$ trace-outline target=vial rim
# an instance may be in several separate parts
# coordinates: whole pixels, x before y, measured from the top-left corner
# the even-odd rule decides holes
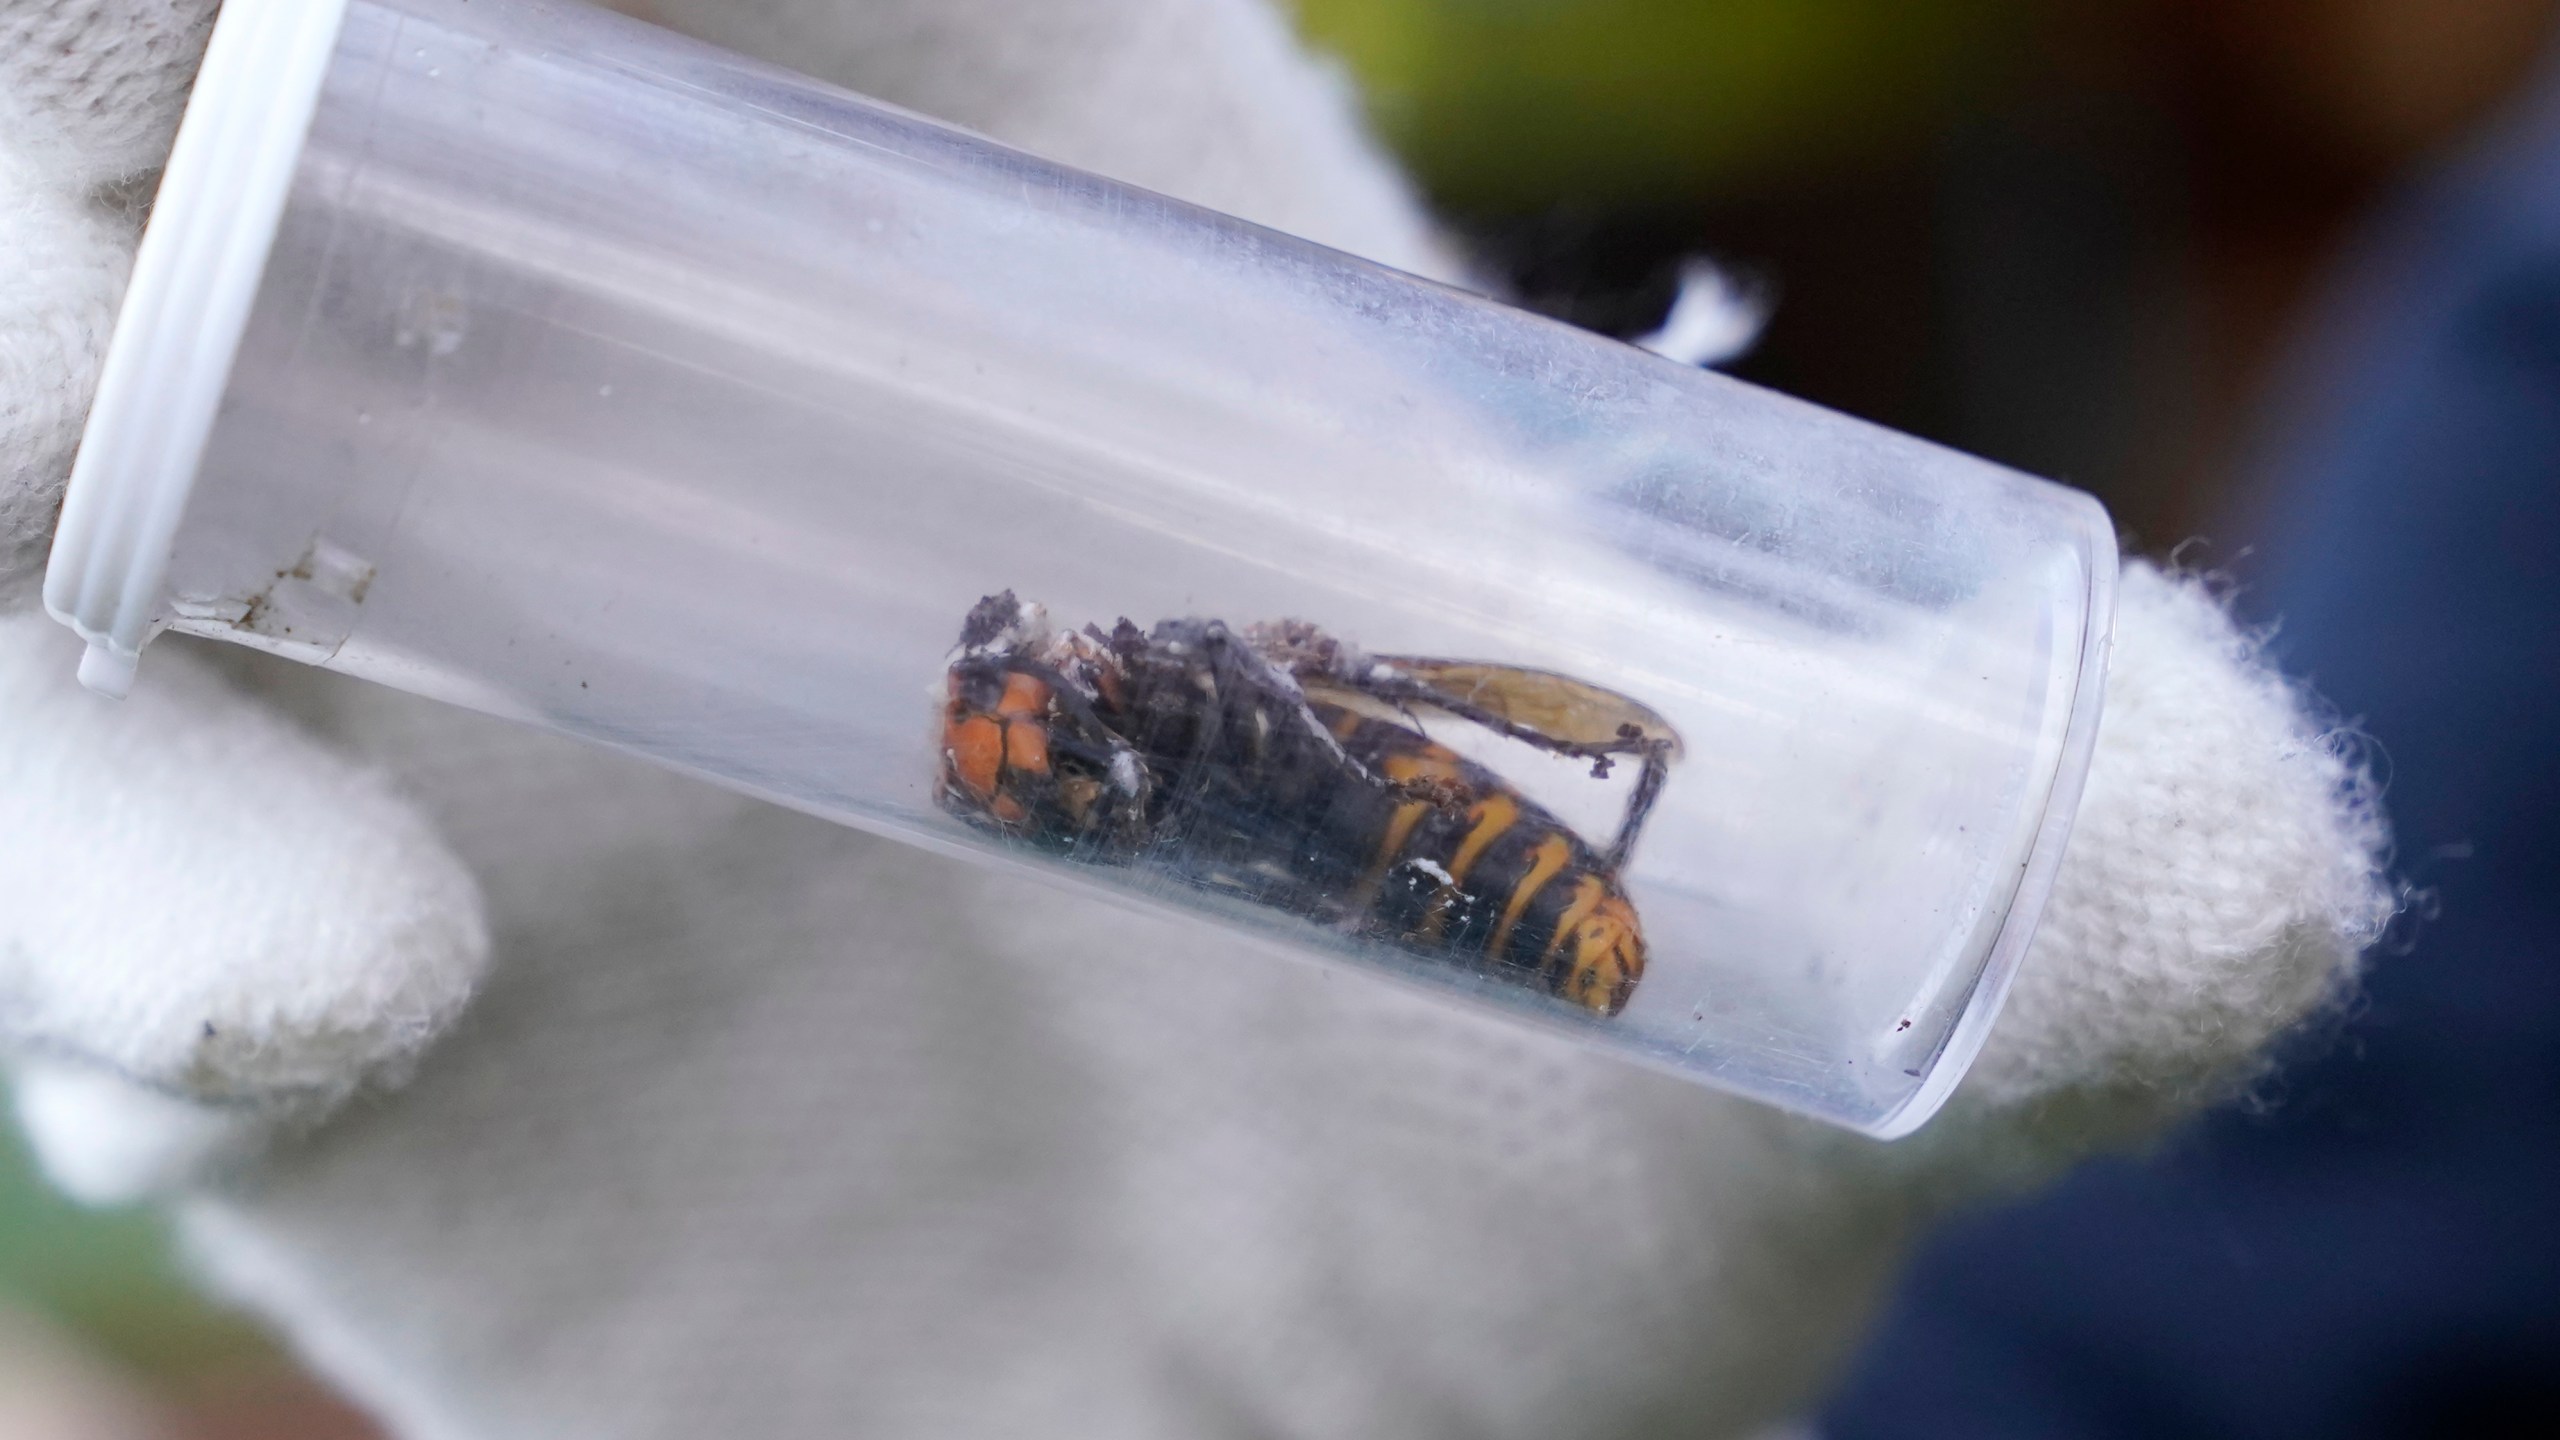
[[[2095,497],[2069,490],[2063,494],[2084,513],[2089,573],[2071,698],[2056,761],[2037,826],[1994,939],[1963,1008],[1920,1085],[1898,1105],[1863,1128],[1873,1138],[1891,1141],[1911,1134],[1939,1112],[1968,1073],[1990,1037],[2039,926],[2072,833],[2090,769],[2103,710],[2113,643],[2121,552],[2111,518]]]
[[[227,0],[217,18],[142,237],[68,484],[44,583],[45,608],[87,642],[78,677],[90,689],[117,697],[130,690],[143,646],[167,621],[166,577],[174,544],[284,210],[336,43],[347,0]]]

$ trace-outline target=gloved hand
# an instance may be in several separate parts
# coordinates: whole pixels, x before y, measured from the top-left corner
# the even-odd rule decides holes
[[[2154,1127],[2247,1076],[2266,1038],[2333,996],[2385,911],[2377,823],[2348,762],[2200,588],[2135,565],[2125,576],[2111,694],[2076,838],[2005,1021],[1949,1112],[1915,1140],[1884,1148],[1720,1098],[1355,977],[1224,953],[1217,936],[871,839],[541,735],[285,664],[163,641],[122,705],[74,689],[75,643],[32,614],[0,622],[0,1016],[23,1118],[52,1174],[90,1198],[164,1197],[210,1282],[274,1319],[317,1366],[413,1440],[575,1435],[1618,1433],[1647,1423],[1733,1434],[1798,1405],[1845,1346],[1909,1231],[1936,1207]],[[1422,215],[1353,122],[1346,94],[1258,0],[659,0],[650,16],[1041,151],[1412,268],[1447,270]],[[18,0],[0,19],[0,593],[25,600],[135,230],[118,198],[146,188],[202,34],[205,0]]]

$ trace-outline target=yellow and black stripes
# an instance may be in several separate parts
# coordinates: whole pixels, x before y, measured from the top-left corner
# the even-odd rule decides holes
[[[1614,860],[1641,816],[1635,805],[1615,851],[1601,852],[1499,775],[1427,737],[1403,716],[1405,700],[1299,683],[1277,658],[1214,620],[1165,621],[1142,635],[1132,623],[1059,634],[1006,591],[972,609],[947,677],[935,795],[943,809],[982,831],[1084,863],[1144,867],[1160,880],[1248,900],[1445,963],[1485,972],[1608,1017],[1623,1010],[1645,967],[1645,945]],[[1517,672],[1574,702],[1558,721],[1517,688],[1489,724],[1461,713],[1463,721],[1538,744],[1540,724],[1571,724],[1545,748],[1580,759],[1640,753],[1658,780],[1658,721],[1621,724],[1612,740],[1580,683],[1543,673]]]
[[[1368,928],[1406,947],[1468,960],[1530,979],[1548,991],[1605,1015],[1619,1011],[1641,974],[1645,954],[1633,911],[1594,851],[1561,822],[1488,770],[1400,724],[1318,705],[1318,712],[1353,759],[1409,793],[1436,787],[1426,798],[1340,796],[1335,808],[1371,814],[1367,869],[1358,878],[1348,900]]]

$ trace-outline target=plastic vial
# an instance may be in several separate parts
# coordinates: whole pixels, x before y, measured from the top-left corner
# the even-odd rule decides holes
[[[1042,872],[1426,985],[1663,1069],[1884,1136],[1917,1126],[1951,1090],[1990,1026],[2063,850],[2097,719],[2116,559],[2108,517],[2089,497],[1160,196],[1088,176],[596,9],[526,0],[228,0],[155,208],[59,529],[46,601],[91,644],[83,678],[114,692],[161,629],[223,639],[611,746],[851,825]]]

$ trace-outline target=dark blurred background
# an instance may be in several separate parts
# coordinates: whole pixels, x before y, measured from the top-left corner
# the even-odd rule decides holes
[[[1381,127],[1433,197],[1528,304],[1606,331],[1640,333],[1662,314],[1681,256],[1704,253],[1764,286],[1776,305],[1762,342],[1733,373],[2099,493],[2137,544],[2159,552],[2215,529],[2274,347],[2347,230],[2395,181],[2464,137],[2527,76],[2554,25],[2552,0],[1298,0],[1306,31],[1357,73]]]
[[[2253,490],[2277,356],[2299,340],[2306,305],[2360,221],[2459,146],[2525,82],[2550,44],[2560,0],[1297,0],[1305,31],[1357,75],[1382,131],[1500,282],[1531,306],[1621,336],[1649,330],[1662,316],[1685,258],[1718,259],[1773,303],[1766,334],[1734,371],[1744,377],[2098,492],[2140,549],[2232,564],[2271,499]],[[323,1440],[365,1433],[245,1327],[186,1297],[150,1219],[85,1214],[49,1196],[13,1144],[0,1144],[0,1407],[84,1355],[98,1382],[157,1407],[118,1434]],[[1864,1396],[1909,1359],[1871,1355],[1839,1421],[1845,1433],[1895,1433]],[[2017,1218],[1993,1215],[1955,1242],[2026,1256]],[[1903,1325],[1940,1326],[1923,1294],[1902,1304]],[[2155,1173],[2133,1165],[2113,1173],[2136,1187]],[[2070,1231],[2068,1206],[2041,1222]]]

